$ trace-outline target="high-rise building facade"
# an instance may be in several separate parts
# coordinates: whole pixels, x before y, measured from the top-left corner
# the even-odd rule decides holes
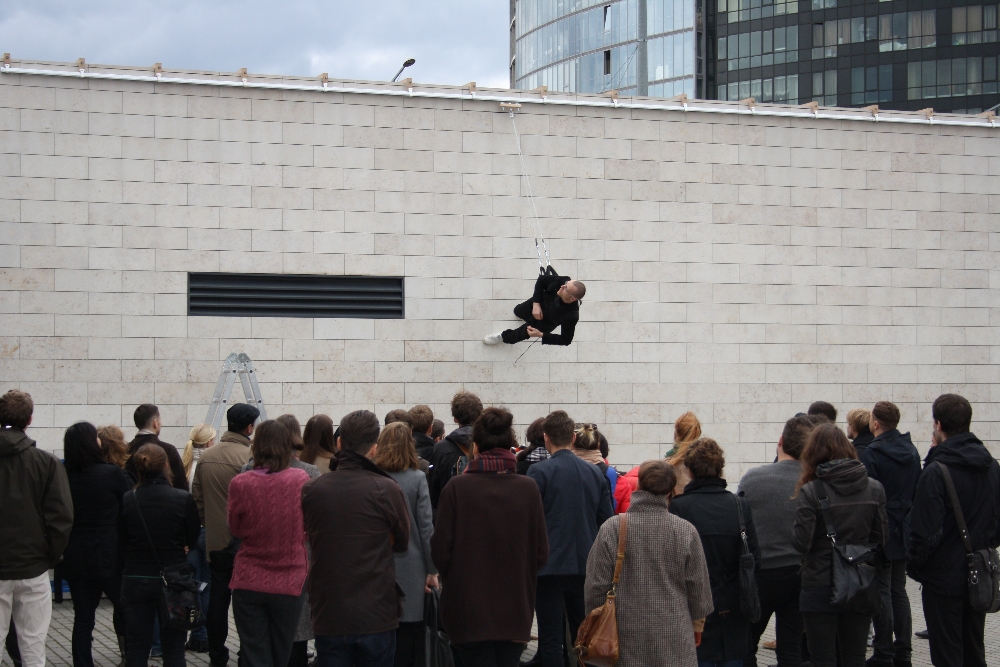
[[[621,93],[668,97],[684,93],[692,97],[798,104],[813,101],[825,106],[860,106],[876,104],[883,108],[976,113],[1000,103],[998,91],[998,4],[953,5],[942,0],[565,0],[511,0],[511,86],[529,90],[543,85],[557,91],[598,93],[615,89]]]

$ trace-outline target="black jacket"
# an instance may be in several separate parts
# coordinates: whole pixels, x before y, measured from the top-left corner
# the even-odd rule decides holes
[[[925,465],[917,483],[910,519],[910,531],[907,555],[910,562],[907,573],[930,591],[945,595],[964,595],[966,591],[966,552],[960,536],[938,463],[946,464],[952,477],[967,526],[973,550],[1000,546],[1000,466],[978,438],[969,431],[951,437],[931,449],[925,458]]]
[[[462,456],[467,456],[462,450],[470,451],[472,443],[472,425],[460,426],[435,445],[429,461],[431,466],[428,472],[428,483],[432,507],[436,510],[441,492],[446,484],[456,474],[456,465]]]
[[[160,570],[156,556],[164,568],[185,562],[186,558],[184,547],[195,548],[201,528],[197,507],[191,493],[170,487],[163,476],[153,479],[124,495],[121,525],[125,576],[157,576]],[[156,550],[155,555],[152,550],[135,502],[136,496],[145,524]]]
[[[65,469],[58,459],[50,453],[37,449],[34,441],[22,431],[11,429],[0,429],[0,580],[12,580],[34,578],[49,570],[60,560],[69,538],[73,522],[73,505]]]
[[[542,345],[570,345],[574,337],[575,327],[579,320],[579,312],[580,300],[569,304],[563,302],[557,293],[561,286],[571,279],[566,276],[558,276],[553,272],[540,274],[535,285],[532,302],[540,305],[543,312],[543,321],[550,323],[554,327],[561,326],[561,334],[545,333],[542,337]]]
[[[800,610],[806,612],[834,613],[829,604],[831,596],[830,592],[832,548],[820,509],[820,498],[829,496],[830,508],[838,544],[853,544],[884,545],[887,528],[885,491],[879,482],[868,477],[865,467],[856,459],[841,459],[820,464],[816,470],[816,479],[804,485],[799,492],[795,523],[793,527],[793,542],[796,550],[804,555],[801,574]],[[824,483],[822,492],[817,481]]]
[[[436,444],[432,438],[423,433],[414,433],[414,438],[416,451],[419,457],[429,462],[433,453],[435,445]]]
[[[885,556],[891,560],[903,560],[907,557],[904,544],[905,524],[911,507],[918,478],[921,472],[919,452],[912,443],[909,433],[903,434],[894,429],[874,438],[870,445],[861,452],[859,458],[866,468],[870,478],[878,480],[883,486],[886,496],[886,508],[888,523],[888,533],[885,546]]]
[[[186,491],[190,491],[182,460],[176,448],[171,444],[161,441],[156,434],[139,434],[128,444],[128,452],[130,457],[143,445],[151,443],[159,445],[165,450],[171,474],[173,487]],[[133,483],[139,481],[131,457],[126,463],[125,470],[132,479]]]
[[[99,462],[84,471],[74,471],[67,473],[74,506],[74,523],[61,568],[61,573],[66,580],[108,578],[120,572],[118,534],[123,495],[132,487],[123,469],[115,465]]]
[[[874,435],[866,424],[852,442],[852,443],[860,460],[861,455],[874,439]]]
[[[697,650],[699,661],[729,661],[743,658],[749,639],[750,624],[740,611],[739,594],[739,561],[742,549],[737,510],[737,502],[742,507],[749,547],[759,564],[760,551],[748,501],[729,492],[726,481],[720,478],[697,478],[686,485],[683,495],[673,498],[670,502],[669,511],[693,524],[698,531],[703,547],[708,567],[715,611],[707,617],[701,643]]]

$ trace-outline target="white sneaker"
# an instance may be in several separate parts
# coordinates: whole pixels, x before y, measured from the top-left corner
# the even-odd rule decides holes
[[[502,332],[499,332],[487,335],[483,339],[483,343],[487,345],[495,345],[499,344],[503,342],[502,336]]]

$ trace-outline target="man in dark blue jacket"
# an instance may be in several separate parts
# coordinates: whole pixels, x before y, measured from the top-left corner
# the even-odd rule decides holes
[[[536,281],[532,298],[515,306],[513,313],[525,323],[516,329],[510,329],[485,336],[483,342],[488,345],[496,345],[500,343],[513,344],[532,338],[542,338],[542,345],[558,345],[567,346],[571,344],[579,318],[580,301],[586,293],[586,286],[580,281],[557,275],[551,266],[540,273]],[[551,333],[559,326],[561,334]]]
[[[860,450],[859,458],[867,469],[869,477],[880,482],[885,489],[889,532],[885,547],[885,554],[890,563],[882,574],[882,612],[874,622],[874,655],[867,662],[868,667],[910,667],[912,646],[911,641],[912,622],[910,604],[906,590],[906,556],[903,538],[905,520],[910,510],[921,469],[919,453],[912,442],[909,433],[903,434],[896,428],[900,420],[900,411],[896,405],[887,401],[879,401],[872,409],[868,425],[874,437],[870,444]]]
[[[547,416],[543,424],[545,446],[552,456],[531,466],[526,474],[538,484],[544,506],[550,557],[537,576],[536,610],[538,625],[538,653],[542,667],[563,667],[565,652],[563,644],[565,620],[568,614],[571,635],[574,639],[585,615],[584,586],[588,556],[601,524],[614,514],[609,487],[598,467],[577,457],[571,449],[576,437],[574,421],[563,411],[556,411]]]
[[[946,490],[941,465],[946,465],[952,477],[973,550],[1000,547],[1000,466],[980,440],[970,431],[972,408],[966,398],[953,394],[944,394],[935,400],[932,409],[934,423],[933,444],[925,459],[925,466],[919,478],[911,512],[907,556],[909,561],[908,574],[922,585],[922,603],[929,633],[931,660],[936,667],[986,667],[984,640],[985,613],[974,611],[968,601],[966,552]]]

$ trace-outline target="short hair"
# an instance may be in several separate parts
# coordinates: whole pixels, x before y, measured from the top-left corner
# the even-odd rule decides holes
[[[498,448],[511,448],[517,446],[517,439],[512,427],[513,421],[513,415],[508,409],[496,407],[491,407],[484,410],[473,424],[473,442],[480,452]]]
[[[822,415],[828,418],[830,422],[836,422],[837,414],[837,410],[831,403],[824,401],[815,401],[808,408],[807,414],[812,415]]]
[[[671,496],[677,483],[677,475],[673,466],[664,460],[651,460],[640,464],[638,475],[638,488],[658,496]]]
[[[374,413],[366,410],[356,410],[344,416],[339,425],[341,449],[348,450],[363,455],[367,454],[372,446],[376,444],[381,430],[378,418]]]
[[[387,426],[394,423],[403,423],[413,431],[413,420],[408,410],[395,409],[386,414],[384,421],[384,425]]]
[[[607,438],[603,434],[603,433],[598,432],[599,440],[599,450],[601,454],[602,458],[607,459],[609,456],[609,444]]]
[[[393,422],[386,425],[378,437],[378,446],[373,462],[387,472],[397,472],[409,469],[419,469],[419,461],[415,447],[413,434],[409,426],[403,422]]]
[[[864,429],[869,427],[870,421],[871,411],[861,408],[854,408],[849,411],[846,418],[848,424],[856,433],[860,433]]]
[[[104,457],[98,442],[98,432],[94,425],[85,421],[80,421],[67,428],[64,434],[64,459],[67,472],[84,472],[96,464],[104,462]]]
[[[412,428],[414,432],[418,432],[424,434],[431,428],[434,421],[434,417],[433,412],[429,406],[422,404],[413,407],[409,410],[409,414],[412,420]]]
[[[825,422],[816,426],[810,434],[800,459],[802,466],[802,473],[796,489],[796,493],[806,484],[816,479],[816,470],[819,465],[831,461],[845,459],[857,459],[857,452],[842,430],[832,423]]]
[[[586,293],[586,287],[584,283],[578,280],[570,280],[569,282],[568,289],[573,296],[578,300],[582,300]]]
[[[266,468],[271,473],[276,473],[289,467],[294,447],[292,436],[287,427],[276,420],[266,420],[256,427],[253,435],[252,452],[255,468]]]
[[[461,391],[455,394],[451,402],[451,412],[454,419],[462,426],[468,425],[474,423],[483,412],[483,405],[480,399],[476,394],[465,391]]]
[[[694,479],[703,478],[721,477],[725,466],[725,459],[723,450],[716,441],[710,438],[702,438],[691,444],[684,457],[684,463]]]
[[[293,450],[302,451],[304,448],[304,444],[300,422],[293,414],[283,414],[274,420],[287,428],[292,439]]]
[[[892,430],[896,428],[899,423],[901,416],[899,408],[894,403],[887,401],[878,401],[871,411],[871,415],[887,430]],[[970,422],[971,420],[971,407],[970,409]]]
[[[544,441],[543,424],[546,418],[540,417],[532,422],[527,428],[525,434],[526,441],[529,445],[540,446],[544,446]]]
[[[435,418],[433,421],[431,433],[431,438],[436,439],[443,438],[445,433],[445,426],[443,421],[439,419]]]
[[[600,435],[597,425],[592,423],[577,424],[575,430],[577,436],[574,445],[575,448],[581,450],[600,450]]]
[[[572,442],[575,429],[575,423],[565,411],[557,410],[550,413],[544,420],[542,427],[544,434],[548,436],[551,443],[560,447],[569,445]]]
[[[949,436],[970,431],[972,416],[972,407],[968,400],[958,394],[944,394],[936,398],[932,406],[932,415],[934,420],[940,423],[942,431]]]
[[[128,446],[122,430],[116,425],[106,425],[97,428],[98,436],[101,441],[101,447],[105,462],[116,465],[123,469],[129,457]]]
[[[162,476],[171,484],[172,476],[165,450],[160,445],[153,443],[148,443],[141,446],[131,457],[133,467],[137,477],[137,487],[158,476]]]
[[[159,409],[155,404],[140,404],[135,410],[133,415],[135,427],[141,430],[151,426],[153,421],[160,415]]]
[[[302,462],[313,464],[318,456],[322,453],[326,453],[332,455],[336,453],[336,443],[332,419],[324,414],[317,414],[310,418],[306,423],[303,436],[304,448],[299,458]]]
[[[793,417],[786,422],[782,434],[782,450],[788,455],[794,458],[799,459],[810,434],[817,425],[827,421],[824,415],[801,415]]]
[[[29,393],[17,390],[9,390],[0,397],[0,426],[22,431],[29,425],[33,412],[33,402]]]

